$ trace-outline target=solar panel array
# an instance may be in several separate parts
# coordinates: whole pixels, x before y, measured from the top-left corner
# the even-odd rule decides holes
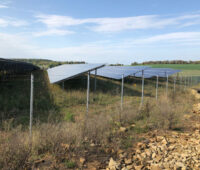
[[[47,70],[50,82],[51,83],[57,83],[66,80],[70,79],[79,75],[85,73],[89,71],[92,71],[96,69],[100,68],[104,66],[104,64],[65,64],[63,65],[57,66],[49,69]]]
[[[104,67],[103,67],[97,70],[97,75],[103,77],[119,80],[122,79],[122,74],[125,78],[126,77],[130,76],[149,68],[148,66],[106,66]],[[95,74],[94,70],[92,73],[91,71],[91,74]]]
[[[24,62],[7,59],[4,59],[0,58],[0,72],[6,72],[8,74],[21,73],[30,72],[36,70],[37,70],[39,69],[40,68],[32,64]]]
[[[177,70],[169,68],[147,68],[149,69],[145,69],[144,72],[144,78],[149,78],[157,76],[165,78],[164,77],[170,76],[181,71],[182,70]],[[142,77],[142,72],[138,72],[140,73],[135,74],[135,77]]]

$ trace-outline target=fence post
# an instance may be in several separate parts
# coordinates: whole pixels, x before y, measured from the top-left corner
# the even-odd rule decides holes
[[[159,76],[157,74],[156,87],[156,101],[158,98],[158,86]]]
[[[34,76],[32,72],[31,74],[31,79],[30,94],[30,125],[29,129],[30,133],[29,131],[30,135],[30,141],[32,141],[32,123],[33,119],[32,121],[33,117],[33,95],[34,81]]]
[[[176,77],[174,77],[174,92],[175,94],[176,84]]]
[[[166,96],[168,96],[168,74],[165,76],[167,77],[166,84]]]
[[[184,90],[186,90],[186,75],[185,78],[185,83]]]
[[[121,87],[121,110],[123,110],[123,100],[124,86],[124,75],[122,75],[122,80],[121,84],[122,82]]]
[[[88,72],[87,81],[87,101],[86,106],[87,108],[86,113],[86,117],[88,117],[89,107],[89,99],[90,85],[90,72]]]
[[[95,69],[95,74],[94,87],[94,92],[96,92],[96,81],[97,69]]]
[[[142,94],[141,101],[141,105],[143,105],[144,95],[144,70],[142,70]]]
[[[64,80],[62,83],[62,87],[64,90]]]

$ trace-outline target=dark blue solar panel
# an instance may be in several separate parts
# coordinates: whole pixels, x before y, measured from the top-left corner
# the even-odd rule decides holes
[[[92,71],[96,69],[100,68],[104,66],[104,64],[66,64],[51,68],[47,70],[50,82],[51,83],[55,83],[60,82],[64,80],[70,79],[74,77],[89,71]]]
[[[146,66],[106,66],[104,67],[103,67],[97,70],[97,75],[100,76],[108,78],[115,79],[119,80],[122,79],[122,74],[125,77],[136,74],[137,73],[150,67]],[[95,74],[94,70],[92,73],[91,71],[91,74]]]
[[[144,78],[150,78],[156,76],[163,77],[167,77],[167,75],[170,76],[181,71],[182,70],[176,70],[169,68],[149,68],[145,70],[144,71]],[[137,77],[142,77],[142,73],[141,72],[134,75]]]

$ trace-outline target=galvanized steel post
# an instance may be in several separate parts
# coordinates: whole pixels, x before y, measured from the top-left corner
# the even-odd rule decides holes
[[[186,75],[185,78],[185,84],[184,89],[186,89]]]
[[[62,87],[64,90],[64,80],[62,83]]]
[[[158,98],[158,86],[159,76],[157,74],[156,87],[156,101]]]
[[[167,77],[166,84],[166,97],[168,94],[168,74],[166,74],[166,79]]]
[[[124,86],[124,75],[122,75],[121,89],[121,110],[123,110],[123,100]]]
[[[143,105],[144,95],[144,70],[142,70],[142,94],[141,101],[141,105]]]
[[[30,137],[30,141],[32,141],[32,123],[33,119],[32,121],[33,117],[33,95],[34,81],[34,76],[31,72],[31,79],[30,94],[30,125],[29,129]]]
[[[176,77],[174,77],[174,91],[175,93],[176,85]]]
[[[94,90],[96,93],[96,81],[97,69],[95,69],[95,75],[94,86]]]
[[[90,85],[90,72],[88,72],[87,81],[87,100],[86,107],[87,107],[86,114],[86,118],[88,116],[89,108],[89,99]]]

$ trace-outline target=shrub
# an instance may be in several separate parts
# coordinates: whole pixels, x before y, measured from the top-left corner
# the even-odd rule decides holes
[[[0,169],[6,170],[10,170],[25,169],[27,166],[28,168],[28,160],[30,156],[30,152],[27,133],[22,133],[18,130],[13,130],[13,131],[9,133],[9,135],[0,140]],[[2,133],[1,131],[0,133]]]
[[[75,122],[74,115],[72,113],[68,112],[65,114],[64,120],[70,122]]]

